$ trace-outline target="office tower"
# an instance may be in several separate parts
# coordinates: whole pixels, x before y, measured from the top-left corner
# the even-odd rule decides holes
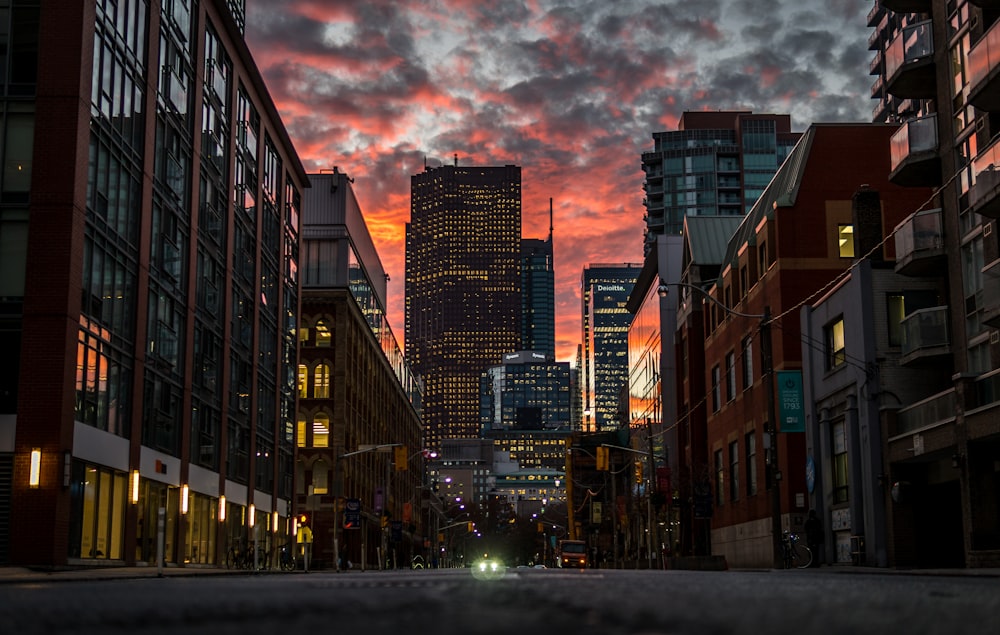
[[[899,404],[889,420],[885,467],[893,501],[889,510],[890,556],[901,566],[996,566],[1000,538],[999,460],[1000,406],[996,368],[1000,367],[1000,254],[996,219],[1000,218],[1000,141],[1000,21],[995,0],[885,0],[874,3],[868,15],[869,49],[875,52],[868,69],[875,76],[873,120],[900,123],[890,143],[890,181],[900,186],[936,188],[928,203],[895,228],[896,273],[937,282],[942,296],[937,306],[925,307],[904,298],[895,302],[892,317],[906,329],[900,364],[923,371],[919,394]]]
[[[521,253],[522,325],[522,345],[525,350],[544,352],[550,360],[555,360],[555,302],[552,231],[551,225],[548,239],[523,239]]]
[[[411,177],[411,218],[406,228],[405,335],[406,357],[425,385],[423,415],[427,447],[438,449],[443,439],[479,437],[479,383],[482,372],[505,355],[521,349],[521,174],[519,166],[486,167],[459,166],[456,158],[455,164],[432,168]]]
[[[306,519],[314,536],[333,536],[341,527],[335,506],[340,498],[357,500],[361,513],[377,513],[379,503],[386,518],[415,526],[392,546],[408,553],[423,551],[423,536],[427,536],[426,515],[414,512],[412,498],[423,484],[419,383],[409,368],[387,320],[385,309],[387,278],[353,190],[352,179],[334,167],[334,171],[308,175],[312,186],[305,192],[302,219],[300,352],[298,367],[299,403],[296,433],[296,511]],[[383,529],[376,523],[364,523],[348,541],[339,533],[338,554],[353,562],[377,562]],[[325,548],[313,554],[314,566],[334,567],[334,554]],[[385,479],[398,447],[406,458],[406,469],[391,469],[392,479]]]
[[[565,462],[565,449],[563,442],[570,432],[570,366],[568,362],[555,362],[542,353],[533,351],[522,351],[504,356],[503,364],[491,367],[482,374],[480,403],[481,437],[494,440],[496,450],[508,453],[521,469],[546,467],[552,469],[561,469]]]
[[[228,540],[256,538],[269,548],[285,541],[292,498],[295,329],[298,311],[298,213],[307,177],[226,1],[144,3],[96,0],[52,4],[14,0],[2,14],[13,40],[10,75],[1,77],[8,131],[3,147],[5,171],[0,209],[4,316],[0,459],[14,467],[0,500],[9,502],[10,533],[0,555],[14,564],[66,565],[154,562],[159,509],[164,509],[164,557],[167,563],[221,563]]]
[[[645,252],[650,251],[658,234],[681,234],[684,216],[743,215],[750,210],[801,134],[790,132],[790,115],[754,114],[748,111],[730,111],[708,112],[685,111],[681,116],[677,131],[653,132],[654,150],[642,153],[642,166],[645,173]]]
[[[628,377],[628,330],[632,316],[625,307],[643,264],[625,263],[621,264],[591,264],[583,270],[581,290],[583,337],[583,372],[580,379],[583,391],[583,411],[582,432],[601,432],[617,429],[627,424],[619,415],[619,399]]]

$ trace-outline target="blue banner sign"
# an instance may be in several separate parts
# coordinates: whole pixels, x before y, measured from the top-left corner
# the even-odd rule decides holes
[[[804,401],[802,387],[802,372],[796,371],[776,371],[777,387],[778,423],[780,432],[805,432],[804,411]]]

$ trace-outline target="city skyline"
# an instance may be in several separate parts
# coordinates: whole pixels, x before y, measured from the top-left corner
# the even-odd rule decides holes
[[[409,178],[429,165],[458,164],[479,166],[515,164],[523,168],[523,238],[542,238],[548,234],[549,198],[553,198],[557,360],[573,361],[579,340],[580,273],[594,262],[632,262],[642,259],[643,226],[641,153],[653,149],[653,132],[674,130],[684,110],[729,110],[790,113],[794,132],[815,122],[871,120],[867,13],[872,4],[866,0],[778,2],[766,13],[741,0],[699,2],[696,12],[681,2],[639,2],[570,7],[548,3],[489,5],[426,2],[402,8],[390,0],[360,4],[285,0],[247,5],[247,40],[303,162],[312,172],[337,166],[352,177],[389,277],[387,313],[394,330],[403,332],[404,226],[409,214]]]

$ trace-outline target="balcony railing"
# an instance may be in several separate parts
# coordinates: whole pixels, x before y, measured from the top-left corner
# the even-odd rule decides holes
[[[880,17],[880,12],[883,10],[878,0],[873,0],[872,7],[867,15],[867,24],[869,27],[873,27],[877,25]]]
[[[1000,141],[996,141],[981,152],[973,161],[973,183],[970,189],[969,202],[972,211],[984,216],[992,218],[1000,218]]]
[[[908,120],[893,135],[890,141],[891,172],[889,177],[892,182],[905,187],[931,186],[940,184],[940,160],[938,149],[937,114]]]
[[[926,20],[905,27],[889,45],[886,50],[886,66],[887,88],[890,93],[902,98],[933,98],[936,92],[935,71],[933,58],[934,54],[934,46],[931,20]]]
[[[977,108],[981,110],[994,112],[1000,110],[1000,21],[997,21],[987,32],[971,49],[968,55],[969,94],[968,101]]]
[[[940,306],[915,311],[907,315],[902,321],[901,364],[909,364],[917,361],[950,353],[948,326],[948,306]]]
[[[982,271],[983,287],[982,298],[984,310],[982,321],[987,325],[996,328],[1000,328],[1000,258],[984,267]]]
[[[899,224],[894,231],[896,262],[895,271],[903,275],[920,276],[935,270],[945,255],[942,212],[940,208],[915,213]]]
[[[952,388],[947,391],[935,395],[898,411],[896,418],[896,427],[894,436],[909,433],[937,423],[941,423],[954,418],[956,413],[956,390]]]

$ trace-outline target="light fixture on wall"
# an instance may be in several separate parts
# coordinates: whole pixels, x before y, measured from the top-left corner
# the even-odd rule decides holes
[[[255,524],[255,505],[250,503],[249,508],[249,513],[247,521],[248,527],[253,528]]]
[[[220,522],[224,522],[226,518],[226,499],[225,495],[221,495],[219,499],[218,517]]]
[[[40,448],[32,448],[30,455],[29,488],[38,488],[40,481],[40,474],[41,452]]]
[[[140,488],[140,473],[137,469],[132,471],[131,480],[131,501],[133,504],[137,504],[139,500]]]
[[[189,490],[189,486],[185,484],[181,486],[180,509],[180,514],[188,514]]]
[[[279,515],[277,511],[273,511],[272,514],[272,532],[277,534],[279,519]]]

